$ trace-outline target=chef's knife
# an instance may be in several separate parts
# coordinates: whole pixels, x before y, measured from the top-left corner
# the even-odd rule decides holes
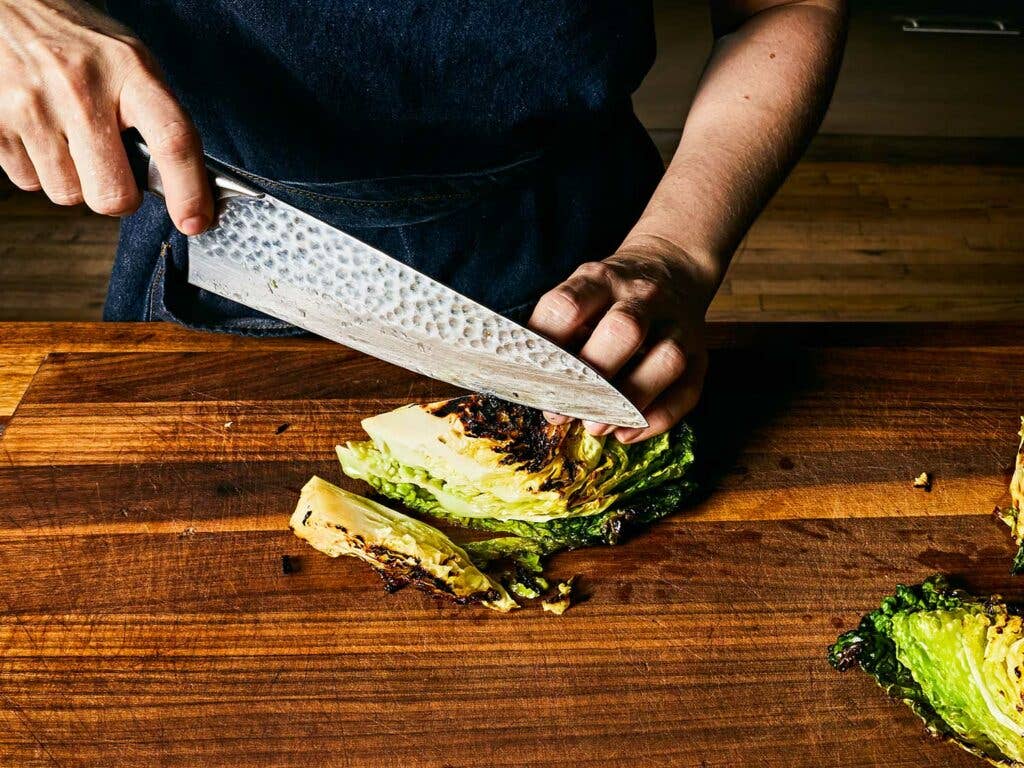
[[[436,379],[518,403],[574,417],[626,427],[647,427],[647,422],[631,402],[592,368],[551,342],[351,236],[253,186],[231,172],[213,164],[208,165],[217,203],[217,216],[214,227],[189,239],[189,283],[357,350]],[[144,144],[128,138],[129,152],[140,186],[162,195],[160,175]]]

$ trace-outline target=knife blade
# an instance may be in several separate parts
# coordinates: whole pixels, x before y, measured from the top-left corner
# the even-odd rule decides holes
[[[647,422],[633,404],[593,368],[538,334],[506,318],[352,236],[253,186],[218,164],[207,163],[217,199],[217,218],[213,227],[200,235],[189,237],[189,283],[382,360],[458,386],[536,408],[601,423],[627,427],[647,427]],[[149,190],[162,195],[159,173],[143,143],[134,143],[144,165],[137,172]]]

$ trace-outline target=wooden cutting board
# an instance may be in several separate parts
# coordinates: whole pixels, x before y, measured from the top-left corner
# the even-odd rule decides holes
[[[977,590],[1024,598],[1024,580],[1007,576],[1013,546],[992,508],[1004,502],[1024,399],[1024,326],[717,326],[705,401],[696,420],[705,491],[703,499],[621,546],[564,553],[552,562],[556,576],[580,575],[584,601],[559,619],[532,605],[510,615],[451,607],[413,590],[387,596],[369,568],[349,559],[330,560],[293,537],[286,524],[302,484],[315,473],[354,490],[367,489],[343,478],[332,453],[335,442],[361,437],[360,418],[409,402],[453,394],[447,387],[331,344],[310,340],[258,341],[192,333],[164,326],[6,324],[0,332],[0,765],[23,766],[510,766],[971,766],[979,762],[926,736],[913,715],[884,696],[865,675],[833,673],[823,658],[827,644],[894,587],[945,570]],[[931,493],[910,485],[922,470],[935,476]]]

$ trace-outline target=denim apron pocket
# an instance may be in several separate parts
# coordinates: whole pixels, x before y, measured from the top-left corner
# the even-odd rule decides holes
[[[530,179],[536,176],[543,159],[538,153],[501,167],[471,173],[425,176],[411,176],[330,183],[309,183],[268,179],[223,163],[218,163],[255,186],[377,248],[465,294],[503,311],[525,303],[519,290],[500,290],[499,286],[522,288],[527,265],[518,270],[514,260],[502,265],[495,264],[494,254],[508,251],[515,233],[506,231],[510,206],[533,208]],[[282,336],[302,334],[302,330],[187,283],[187,240],[168,223],[146,294],[144,319],[170,321],[195,329],[258,336]],[[524,242],[511,249],[532,258],[538,243]],[[530,228],[522,226],[522,218],[514,215],[519,238],[531,239]]]

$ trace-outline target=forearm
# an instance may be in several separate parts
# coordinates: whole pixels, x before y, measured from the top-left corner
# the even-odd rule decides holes
[[[707,305],[722,279],[732,254],[758,213],[777,188],[817,128],[827,106],[841,59],[846,15],[841,2],[791,3],[759,11],[717,40],[688,115],[679,146],[664,177],[641,218],[622,245],[622,250],[654,250],[685,261],[703,295],[694,298]]]

